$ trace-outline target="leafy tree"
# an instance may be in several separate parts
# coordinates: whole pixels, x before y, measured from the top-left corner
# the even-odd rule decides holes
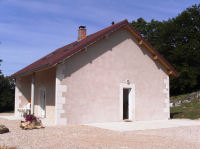
[[[139,31],[140,31],[145,38],[148,39],[151,44],[170,62],[179,73],[179,77],[174,78],[170,78],[170,84],[171,94],[174,95],[191,92],[200,89],[200,30],[200,4],[198,5],[193,5],[192,7],[188,8],[176,17],[168,20],[169,21],[157,21],[151,20],[150,22],[146,22],[144,19],[140,18],[132,22],[133,26]]]
[[[15,84],[14,86],[14,81],[9,79],[9,78],[4,76],[0,70],[0,112],[9,111],[13,110],[14,108],[14,90]],[[1,60],[0,60],[1,63],[3,61]]]

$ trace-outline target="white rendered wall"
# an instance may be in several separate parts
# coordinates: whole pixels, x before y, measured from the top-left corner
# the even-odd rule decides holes
[[[61,82],[64,78],[64,64],[61,64],[57,66],[56,75],[56,92],[55,92],[56,94],[55,109],[56,125],[66,125],[67,123],[67,118],[62,118],[62,114],[66,113],[65,112],[65,108],[64,110],[63,106],[66,102],[66,97],[62,95],[67,91],[67,85],[62,85]]]

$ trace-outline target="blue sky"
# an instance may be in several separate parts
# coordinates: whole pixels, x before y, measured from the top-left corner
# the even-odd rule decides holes
[[[99,0],[101,1],[89,0],[79,1],[75,0],[71,1],[72,0],[0,0],[0,57],[3,61],[0,67],[4,75],[10,75],[15,72],[31,63],[54,50],[77,39],[77,34],[78,26],[82,25],[86,25],[88,30],[86,34],[90,34],[110,25],[112,21],[118,22],[124,19],[131,21],[141,17],[148,21],[152,19],[159,20],[165,20],[177,16],[182,11],[196,3],[200,3],[200,0],[168,0],[164,1],[160,0]]]

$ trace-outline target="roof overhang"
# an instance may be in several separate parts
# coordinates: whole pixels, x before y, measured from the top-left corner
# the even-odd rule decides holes
[[[158,61],[167,71],[169,76],[178,76],[178,73],[169,63],[158,51],[154,49],[152,45],[144,38],[141,35],[135,28],[133,28],[132,24],[128,24],[128,25],[124,27],[127,31],[131,33],[137,40],[138,41],[138,45],[142,47],[142,46],[147,50],[149,51],[152,56],[154,61]]]

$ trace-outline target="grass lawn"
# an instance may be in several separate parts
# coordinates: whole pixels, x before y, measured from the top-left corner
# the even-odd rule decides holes
[[[200,117],[200,99],[195,99],[197,100],[194,100],[189,103],[182,104],[181,106],[173,107],[170,108],[170,117],[173,118],[180,118],[195,119],[199,119]]]

